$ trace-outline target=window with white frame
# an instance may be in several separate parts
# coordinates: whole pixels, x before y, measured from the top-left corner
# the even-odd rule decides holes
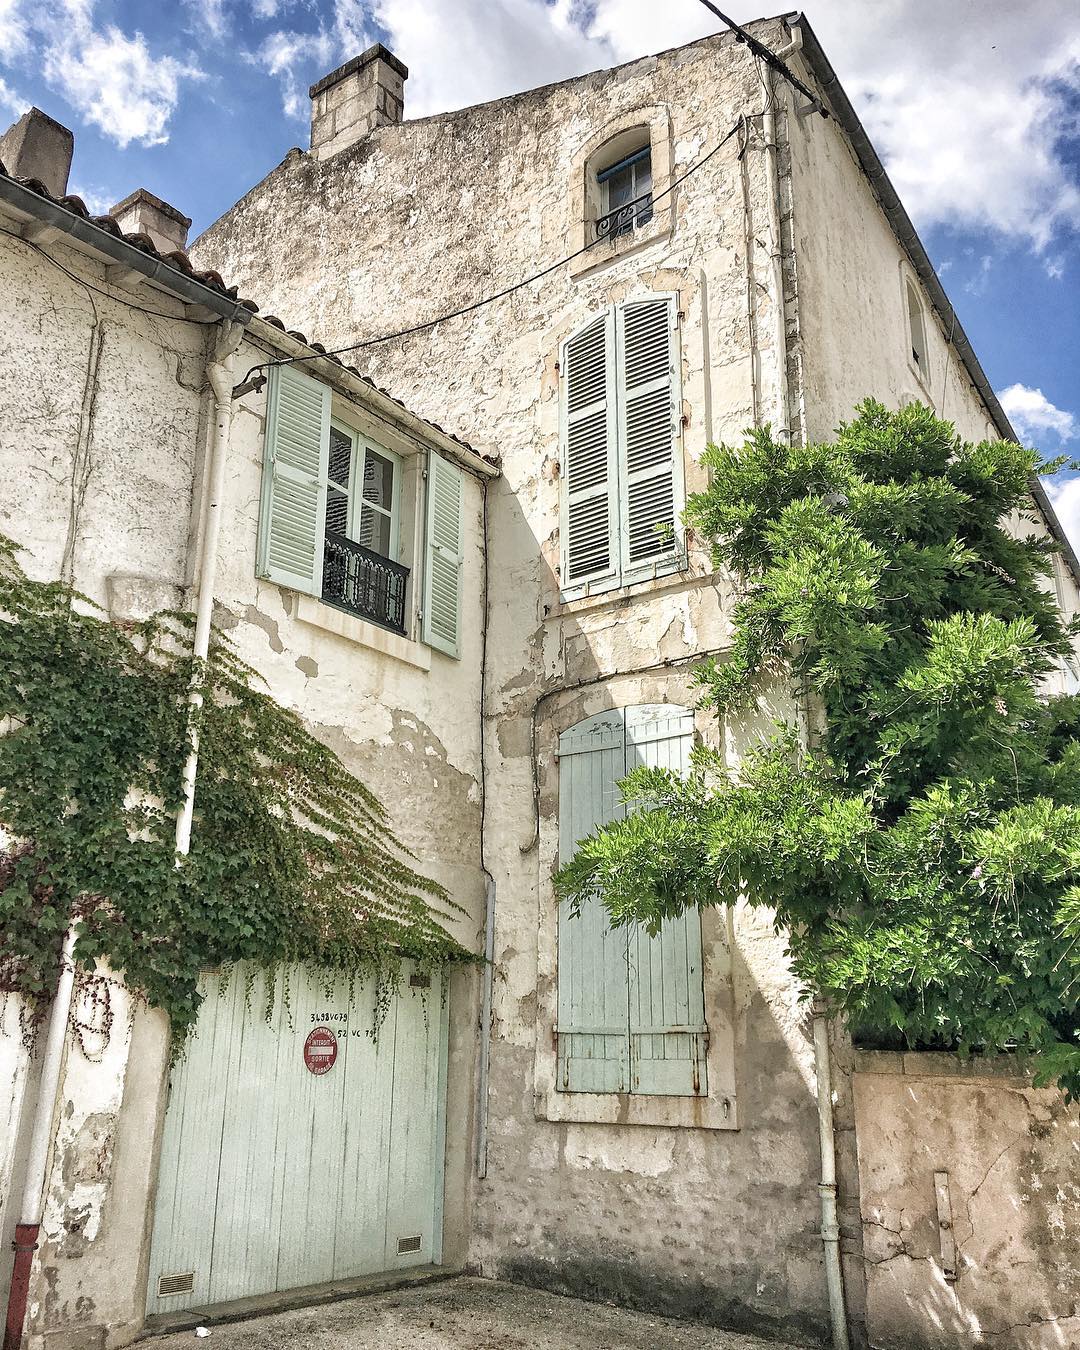
[[[561,353],[562,488],[561,523],[561,588],[567,598],[671,572],[684,563],[680,523],[683,495],[677,298],[661,294],[612,306],[565,341]]]
[[[400,458],[341,418],[331,416],[332,391],[325,384],[290,366],[273,368],[268,393],[257,561],[257,574],[407,636],[412,561],[400,556],[400,526],[403,468]],[[425,529],[421,601],[423,641],[451,655],[460,655],[461,587],[464,548],[462,471],[430,449],[427,456]]]
[[[558,940],[557,1091],[707,1097],[706,1071],[709,1027],[705,1023],[700,912],[695,908],[663,923],[656,937],[637,924],[612,930],[600,898],[590,898],[576,915],[560,906]],[[559,739],[559,817],[560,861],[570,860],[581,838],[625,813],[617,783],[633,769],[645,765],[686,772],[693,740],[693,713],[684,707],[664,704],[631,706],[592,716],[563,732]]]

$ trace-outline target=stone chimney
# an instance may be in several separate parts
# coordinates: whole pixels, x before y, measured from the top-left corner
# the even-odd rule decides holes
[[[110,209],[110,213],[116,220],[125,234],[142,233],[148,236],[159,252],[185,251],[191,220],[175,208],[141,187]]]
[[[16,177],[39,179],[52,196],[59,198],[66,194],[74,142],[73,133],[36,107],[32,107],[0,137],[0,160],[9,174]]]
[[[312,102],[311,148],[320,160],[337,154],[378,127],[399,124],[403,121],[404,83],[408,76],[407,67],[381,44],[375,44],[362,54],[352,59],[311,86],[309,92]]]

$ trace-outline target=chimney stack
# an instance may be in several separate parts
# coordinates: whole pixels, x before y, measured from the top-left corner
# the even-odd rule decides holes
[[[185,251],[191,220],[175,208],[143,188],[139,188],[109,211],[125,234],[141,233],[147,235],[159,252]]]
[[[0,159],[10,176],[34,179],[41,181],[52,196],[59,198],[66,194],[74,144],[73,133],[36,107],[32,107],[0,137]]]
[[[382,44],[375,44],[362,54],[352,59],[311,86],[309,92],[312,102],[311,149],[321,160],[335,155],[379,127],[399,124],[403,121],[404,82],[408,75],[407,67]]]

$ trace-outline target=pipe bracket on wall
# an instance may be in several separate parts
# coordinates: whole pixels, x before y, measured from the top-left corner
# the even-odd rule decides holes
[[[935,1194],[942,1270],[945,1280],[950,1283],[955,1283],[958,1277],[957,1260],[957,1252],[953,1222],[948,1171],[936,1171],[934,1175]]]

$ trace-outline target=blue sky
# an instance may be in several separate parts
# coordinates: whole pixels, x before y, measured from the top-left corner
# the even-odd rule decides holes
[[[711,15],[690,0],[379,0],[51,0],[0,0],[0,122],[7,123],[33,102],[73,129],[77,138],[71,184],[96,211],[143,185],[194,217],[193,236],[276,164],[291,146],[308,144],[308,84],[375,40],[386,42],[410,67],[405,115],[427,115],[540,84],[686,42],[716,28]],[[1075,0],[872,0],[807,0],[808,15],[914,219],[981,360],[1022,437],[1047,452],[1080,455],[1080,4]],[[1062,476],[1052,487],[1059,510],[1080,549],[1080,474]],[[745,21],[771,9],[758,1],[730,0],[733,17]]]

